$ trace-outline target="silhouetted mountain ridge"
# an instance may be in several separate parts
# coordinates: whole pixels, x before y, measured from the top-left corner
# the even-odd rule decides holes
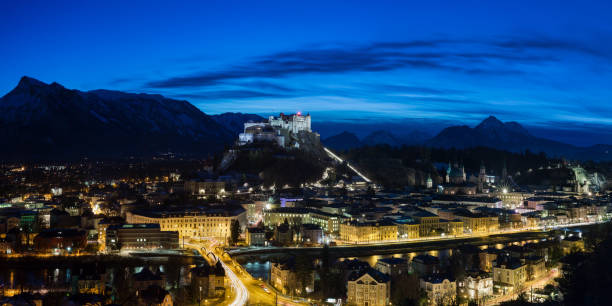
[[[330,148],[338,150],[345,150],[360,147],[366,145],[370,145],[370,146],[383,144],[392,146],[411,145],[418,145],[423,143],[428,137],[420,131],[413,131],[407,134],[401,135],[397,135],[385,130],[376,130],[367,135],[361,140],[353,133],[345,131],[339,134],[324,139],[323,143]]]
[[[486,147],[513,152],[521,152],[529,150],[535,153],[544,152],[550,156],[584,160],[612,160],[612,145],[601,144],[588,147],[580,147],[560,142],[534,136],[518,122],[502,122],[493,116],[489,116],[473,128],[466,125],[451,126],[444,129],[434,137],[428,139],[422,132],[414,131],[408,135],[398,136],[389,131],[379,130],[373,132],[359,141],[354,134],[347,132],[326,138],[323,143],[331,148],[343,150],[368,145],[388,144],[392,146],[411,145],[422,145],[430,147],[464,149],[462,148]]]
[[[608,145],[600,145],[588,147],[579,147],[551,140],[536,137],[532,135],[521,125],[515,122],[510,122],[504,123],[491,115],[473,128],[466,126],[452,126],[444,129],[437,135],[424,143],[427,146],[445,148],[466,148],[482,146],[514,152],[519,152],[527,150],[534,152],[544,152],[551,156],[562,157],[566,157],[572,159],[581,159],[610,160],[612,156],[609,152],[612,146]]]
[[[226,128],[236,135],[240,133],[244,130],[244,123],[249,122],[260,122],[267,119],[255,114],[251,114],[236,112],[227,112],[221,114],[211,115],[212,119]]]
[[[160,95],[136,94],[105,90],[82,91],[66,89],[62,85],[55,83],[48,84],[29,77],[23,77],[15,88],[0,99],[0,147],[4,148],[0,153],[0,160],[61,160],[88,157],[108,157],[149,156],[164,152],[203,155],[219,151],[234,140],[234,134],[187,101],[169,99]]]
[[[322,140],[323,144],[335,150],[344,150],[351,149],[363,146],[363,144],[356,135],[350,132],[345,131],[341,133],[327,138]]]

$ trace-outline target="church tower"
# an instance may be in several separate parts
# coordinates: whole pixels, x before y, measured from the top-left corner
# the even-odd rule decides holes
[[[478,182],[478,186],[479,192],[482,192],[484,189],[484,187],[486,179],[486,169],[484,163],[484,161],[481,161],[480,172],[479,171]]]

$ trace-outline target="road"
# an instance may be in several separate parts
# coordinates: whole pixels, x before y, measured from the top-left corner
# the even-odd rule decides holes
[[[227,254],[221,255],[222,250],[217,241],[209,240],[203,240],[199,241],[194,241],[184,244],[199,251],[203,257],[211,261],[219,259],[225,270],[231,285],[234,295],[232,295],[233,299],[224,305],[236,306],[249,304],[250,305],[280,305],[304,305],[308,304],[296,301],[277,293],[274,289],[265,284],[261,281],[255,279],[240,265],[236,262]],[[267,287],[267,292],[262,286]],[[213,250],[212,252],[207,250]]]
[[[226,254],[223,258],[247,289],[249,293],[249,305],[307,305],[307,303],[300,302],[283,295],[270,286],[259,280],[253,278],[245,269]],[[267,288],[268,292],[263,288]]]
[[[203,239],[186,243],[184,244],[199,251],[203,257],[213,262],[219,259],[225,270],[232,289],[232,295],[230,295],[230,299],[222,304],[234,306],[250,304],[251,305],[308,305],[308,303],[294,300],[280,294],[262,282],[253,278],[245,269],[226,253],[217,241],[213,239]],[[501,233],[489,233],[487,234],[474,235],[471,237],[441,237],[432,241],[411,241],[412,244],[424,243],[426,242],[435,243],[459,241],[469,239],[486,239],[491,242]],[[517,231],[507,232],[503,234],[542,234],[546,231],[532,229],[529,231]],[[549,276],[530,285],[536,287],[550,282],[553,276]],[[371,245],[343,245],[343,246],[334,247],[338,249],[352,250],[351,248],[373,246]],[[405,244],[408,241],[398,241],[389,243],[381,244],[389,246]],[[512,299],[512,295],[495,298],[501,300]],[[264,249],[274,252],[274,247]],[[574,225],[564,225],[558,227],[570,227]],[[578,225],[591,225],[583,223]],[[300,249],[298,248],[287,248],[290,249]]]
[[[249,298],[249,293],[247,289],[242,282],[230,267],[222,260],[220,260],[232,288],[232,293],[230,296],[230,301],[226,301],[222,305],[237,306],[246,305]],[[204,245],[195,243],[188,242],[190,243],[184,243],[184,245],[192,248],[197,250],[202,256],[204,258],[211,262],[211,264],[213,260]],[[216,254],[214,256],[218,258]]]
[[[469,244],[477,246],[484,245],[502,244],[526,240],[539,240],[550,236],[550,231],[561,228],[580,227],[584,227],[596,224],[602,222],[594,222],[590,223],[583,223],[565,224],[553,226],[525,228],[484,233],[480,233],[466,234],[454,236],[444,236],[409,239],[399,239],[391,241],[383,241],[359,243],[346,243],[335,246],[329,247],[329,252],[342,257],[351,255],[356,256],[381,255],[432,250],[442,248],[452,248],[458,245]],[[322,247],[309,247],[300,246],[296,247],[276,247],[244,248],[234,249],[229,252],[231,256],[253,255],[289,253],[292,254],[306,254],[315,255],[321,253]]]

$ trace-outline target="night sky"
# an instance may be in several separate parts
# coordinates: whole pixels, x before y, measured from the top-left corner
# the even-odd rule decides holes
[[[612,1],[490,1],[420,1],[412,3],[405,1],[326,1],[201,1],[180,5],[147,1],[125,1],[112,3],[108,1],[1,1],[0,6],[0,96],[12,89],[23,75],[81,90],[105,88],[134,92],[157,93],[191,102],[208,114],[234,111],[264,114],[299,111],[312,113],[315,128],[320,121],[342,123],[358,131],[360,126],[389,127],[397,130],[420,129],[432,134],[448,124],[475,124],[491,114],[505,121],[515,120],[523,124],[534,134],[581,145],[612,142]]]

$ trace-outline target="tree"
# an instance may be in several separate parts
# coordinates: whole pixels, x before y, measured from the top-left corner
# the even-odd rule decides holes
[[[128,305],[135,302],[134,300],[136,296],[135,295],[132,289],[132,285],[130,281],[129,270],[127,267],[121,265],[121,263],[118,263],[113,266],[112,298],[115,303],[122,305]]]
[[[569,305],[609,305],[609,292],[612,285],[612,279],[609,273],[612,269],[612,262],[610,259],[612,256],[612,237],[608,237],[596,246],[593,252],[589,254],[581,253],[572,253],[563,258],[563,272],[562,277],[558,279],[559,287],[564,299],[564,304]]]
[[[241,233],[241,229],[240,224],[238,220],[233,220],[231,226],[230,231],[231,229],[231,241],[234,245],[237,243]]]
[[[462,280],[465,276],[466,272],[464,259],[462,255],[454,252],[452,256],[450,258],[450,271],[453,277],[458,280]]]
[[[326,243],[323,248],[321,252],[320,258],[321,260],[321,265],[322,269],[324,272],[328,272],[330,267],[330,262],[331,260],[329,251],[329,247]]]
[[[337,284],[343,284],[345,281],[343,273],[339,272],[334,272],[330,270],[327,271],[321,270],[319,275],[320,276],[315,293],[320,299],[331,298],[341,298],[346,296],[346,286]]]
[[[366,193],[369,198],[375,197],[375,190],[371,187],[373,186],[368,186]]]
[[[523,293],[522,293],[518,295],[517,299],[500,303],[500,305],[509,306],[515,306],[532,305],[532,304],[528,302],[525,294]]]
[[[480,254],[478,253],[474,253],[472,259],[472,267],[475,269],[480,270],[481,263],[480,258]]]
[[[266,241],[270,241],[274,236],[274,232],[275,231],[271,230],[266,229],[265,232],[265,239]]]
[[[301,256],[296,256],[295,261],[295,270],[296,274],[297,282],[295,289],[297,289],[300,293],[304,293],[307,285],[311,283],[312,279],[312,274],[313,270],[311,258],[304,255],[299,255]]]
[[[549,259],[550,259],[547,263],[548,268],[556,266],[561,258],[563,257],[563,253],[561,247],[557,244],[556,244],[552,247],[551,252]]]
[[[593,251],[601,242],[607,238],[612,230],[612,223],[598,224],[590,228],[590,231],[584,237],[585,247],[587,251]]]
[[[415,274],[401,273],[403,274],[398,275],[392,280],[391,293],[391,299],[394,305],[421,305],[419,301],[426,300],[426,296],[424,300],[423,297],[424,292],[419,289],[419,277]]]

